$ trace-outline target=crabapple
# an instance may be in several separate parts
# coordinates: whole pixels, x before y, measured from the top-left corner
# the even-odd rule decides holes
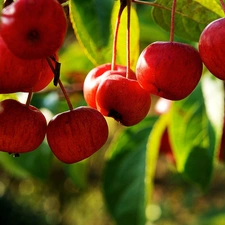
[[[141,88],[139,84],[136,80],[130,79],[120,75],[119,71],[108,71],[104,73],[105,78],[100,83],[96,93],[96,98],[97,108],[104,116],[108,116],[113,118],[120,123],[125,126],[130,126],[134,125],[138,123],[145,118],[149,111],[151,103],[151,98],[148,92]]]
[[[67,29],[67,20],[63,9],[59,2],[55,0],[17,0],[17,1],[4,8],[3,8],[1,16],[1,25],[0,32],[2,37],[6,43],[9,49],[17,56],[24,59],[38,59],[48,57],[52,55],[59,50],[63,43]]]
[[[46,133],[47,123],[45,118],[41,111],[31,105],[27,106],[15,100],[11,99],[7,99],[0,102],[0,149],[1,151],[10,153],[15,154],[29,152],[34,150],[39,147],[39,146],[43,141]]]
[[[215,76],[220,79],[225,80],[225,54],[224,56],[225,48],[224,44],[225,26],[225,18],[221,18],[214,21],[207,25],[203,31],[200,36],[199,43],[199,52],[202,60],[205,65],[210,72]]]
[[[89,72],[85,78],[84,82],[83,89],[84,98],[86,102],[90,107],[97,108],[95,99],[97,90],[100,83],[104,76],[108,74],[104,74],[106,71],[110,71],[111,69],[111,63],[105,63],[107,64],[103,64],[96,67]],[[126,76],[126,73],[127,67],[122,65],[115,65],[115,66],[114,70],[117,71],[122,72],[121,75]],[[136,79],[136,77],[135,73],[131,70],[130,69],[130,74],[132,79]]]
[[[19,92],[28,91],[34,87],[39,81],[41,76],[47,77],[52,76],[49,70],[49,67],[46,59],[26,60],[20,58],[14,55],[7,47],[0,35],[0,94]],[[34,89],[40,89],[41,87],[39,85]]]
[[[151,44],[144,49],[139,57],[136,67],[136,72],[137,80],[141,86],[143,88],[148,91],[152,94],[171,100],[180,100],[188,96],[195,88],[199,82],[202,73],[202,69],[203,65],[199,54],[197,50],[193,47],[187,44],[175,42],[162,42],[158,41]]]
[[[93,154],[97,151],[104,145],[107,140],[108,136],[108,126],[106,121],[102,114],[95,109],[86,106],[82,106],[72,110],[61,113],[52,118],[48,125],[47,130],[47,140],[50,147],[54,155],[61,161],[68,164],[74,163],[82,160],[87,158]]]

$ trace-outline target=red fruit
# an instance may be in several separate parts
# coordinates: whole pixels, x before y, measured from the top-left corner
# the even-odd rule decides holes
[[[215,76],[220,79],[225,80],[225,54],[224,56],[225,48],[224,42],[225,28],[225,18],[221,18],[212,22],[207,26],[206,26],[201,35],[199,41],[199,52],[203,62],[210,72]]]
[[[45,59],[45,64],[44,62],[41,72],[40,70],[39,78],[35,85],[32,88],[32,92],[38,92],[42,90],[47,87],[52,80],[53,80],[54,76],[54,74],[51,68]],[[22,91],[26,92],[28,92],[31,90],[29,89],[25,90]],[[56,54],[55,56],[56,60],[58,60],[58,56]]]
[[[168,128],[166,128],[161,138],[161,142],[159,152],[159,154],[165,155],[171,162],[175,163],[175,160],[172,149],[171,144],[169,139]]]
[[[9,49],[17,56],[24,59],[38,59],[47,57],[52,55],[59,50],[63,43],[64,39],[67,29],[67,20],[63,9],[61,5],[55,0],[17,0],[17,1],[4,8],[2,11],[1,24],[1,34]]]
[[[82,106],[84,107],[79,107],[71,111],[67,111],[59,114],[54,117],[49,123],[47,129],[47,140],[50,147],[55,156],[61,161],[69,164],[77,162],[87,158],[93,154],[102,147],[105,143],[108,137],[108,128],[107,123],[104,117],[95,109]]]
[[[106,63],[92,69],[87,75],[84,81],[83,90],[84,98],[86,102],[90,107],[97,108],[95,99],[96,97],[96,93],[99,85],[102,79],[109,74],[104,74],[107,71],[111,71],[111,63]],[[118,65],[115,66],[115,71],[119,71],[124,73],[119,73],[123,76],[126,76],[126,72],[127,68],[126,66]],[[131,69],[130,72],[132,79],[136,79],[136,75],[135,74]]]
[[[28,91],[36,85],[40,78],[40,76],[46,75],[46,77],[50,77],[49,72],[47,76],[45,72],[49,70],[49,66],[46,59],[31,60],[24,60],[12,54],[0,36],[0,93],[2,94],[7,93],[11,93],[24,91]]]
[[[145,118],[149,111],[151,102],[151,98],[148,92],[141,88],[137,81],[132,79],[125,78],[125,77],[120,75],[118,71],[107,71],[108,75],[105,79],[101,81],[97,91],[96,96],[97,109],[105,116],[113,117],[114,119],[118,121],[122,124],[126,126],[130,126],[134,125],[138,123]]]
[[[40,73],[40,74],[39,78],[37,82],[32,89],[33,92],[38,92],[42,90],[46,87],[47,87],[49,83],[53,80],[54,76],[53,72],[52,71],[49,66],[45,68],[45,70],[43,69]]]
[[[138,60],[136,68],[136,73],[137,79],[140,85],[146,90],[153,94],[167,99],[174,100],[180,100],[186,97],[194,90],[198,83],[201,77],[202,71],[202,63],[201,59],[197,50],[191,46],[186,44],[174,42],[155,42],[146,47],[141,54]]]
[[[4,152],[15,154],[29,152],[35,150],[41,144],[45,137],[47,124],[44,115],[36,108],[32,106],[28,106],[12,99],[8,99],[1,102],[0,103],[0,150]]]

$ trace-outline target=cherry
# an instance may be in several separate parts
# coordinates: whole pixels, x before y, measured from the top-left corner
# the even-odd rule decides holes
[[[7,93],[11,93],[24,91],[28,91],[36,85],[40,87],[34,88],[37,90],[42,88],[37,84],[41,76],[47,77],[52,76],[50,73],[48,64],[46,59],[31,60],[26,60],[19,58],[13,54],[7,47],[0,35],[0,93],[2,94]]]
[[[61,113],[56,115],[49,123],[47,129],[47,140],[50,147],[55,156],[61,161],[68,164],[74,163],[82,160],[87,158],[93,154],[102,147],[105,143],[108,137],[108,128],[107,123],[105,119],[100,112],[95,109],[88,107],[82,106],[72,110]]]
[[[45,118],[43,114],[38,109],[33,106],[28,106],[17,101],[12,99],[7,99],[0,102],[0,149],[1,151],[10,153],[15,154],[29,152],[34,150],[39,147],[39,146],[43,141],[46,133],[47,123]]]
[[[225,18],[221,18],[214,21],[207,25],[203,31],[200,36],[199,43],[199,52],[203,62],[210,72],[215,76],[220,79],[225,80],[225,54],[224,56],[225,48],[224,44],[225,26]]]
[[[67,20],[63,9],[59,2],[55,0],[17,0],[17,1],[4,8],[2,11],[1,20],[1,27],[0,32],[9,49],[17,56],[24,59],[38,59],[50,56],[59,50],[63,43],[64,39],[67,29]]]
[[[105,116],[113,117],[116,121],[120,122],[123,126],[130,126],[134,125],[138,123],[145,118],[149,111],[151,102],[151,98],[148,92],[141,88],[137,81],[132,79],[129,79],[120,74],[123,72],[115,71],[107,71],[106,77],[102,80],[98,87],[97,91],[96,96],[97,109]]]
[[[84,98],[86,102],[90,107],[97,108],[96,104],[96,100],[95,100],[98,87],[101,81],[105,76],[109,75],[109,73],[105,74],[103,74],[107,71],[110,71],[111,69],[111,63],[105,63],[107,64],[103,64],[96,67],[89,72],[85,78],[84,82],[83,89]],[[119,71],[124,73],[120,75],[126,76],[126,73],[127,67],[122,65],[115,65],[115,71]],[[130,69],[130,74],[132,79],[136,79],[136,77],[135,73],[131,70]]]
[[[136,67],[136,73],[137,79],[140,85],[146,90],[155,95],[171,100],[180,100],[186,97],[194,90],[198,83],[201,77],[202,71],[202,62],[198,52],[195,48],[189,45],[183,43],[171,42],[154,42],[148,46],[144,49],[139,57]]]

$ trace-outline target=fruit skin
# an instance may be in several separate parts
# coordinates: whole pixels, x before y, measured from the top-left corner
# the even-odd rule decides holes
[[[155,95],[171,100],[180,100],[186,97],[194,90],[198,83],[201,77],[203,65],[199,54],[197,50],[191,46],[186,44],[175,42],[154,42],[148,46],[144,49],[139,57],[136,67],[136,73],[137,79],[140,85],[146,90]]]
[[[17,56],[24,59],[37,59],[44,58],[50,56],[59,50],[63,43],[67,29],[67,20],[63,9],[61,5],[55,0],[17,0],[17,1],[4,8],[2,11],[1,22],[1,27],[0,32],[9,49]]]
[[[82,160],[87,158],[93,154],[103,146],[107,140],[108,136],[108,126],[106,121],[102,114],[95,109],[86,106],[82,106],[72,110],[61,113],[52,118],[48,125],[47,130],[47,140],[50,147],[54,155],[61,161],[68,164],[74,163]]]
[[[47,67],[41,71],[40,70],[39,78],[36,84],[33,86],[32,91],[33,92],[38,92],[42,90],[47,87],[52,80],[53,80],[54,76],[54,75],[52,71],[49,66],[45,66]],[[26,91],[29,92],[29,90]]]
[[[225,18],[221,18],[214,21],[207,25],[203,31],[200,36],[199,43],[199,52],[203,62],[210,72],[215,76],[220,79],[225,80],[225,54],[224,56],[225,48],[224,42],[225,30]]]
[[[4,152],[12,153],[12,154],[29,152],[34,150],[39,147],[39,146],[43,141],[45,137],[46,132],[47,124],[46,120],[44,116],[38,109],[33,106],[27,106],[15,100],[11,99],[7,99],[0,102],[0,150]]]
[[[7,47],[0,35],[0,93],[3,94],[8,93],[21,92],[26,90],[28,91],[35,86],[38,81],[40,78],[41,74],[46,75],[45,71],[49,71],[49,67],[47,62],[46,59],[30,60],[24,60],[20,58],[19,58],[13,54],[11,52]]]
[[[84,82],[83,89],[84,98],[86,102],[90,107],[97,108],[95,99],[96,97],[96,93],[99,85],[102,79],[109,74],[103,74],[108,71],[111,71],[111,63],[105,63],[107,64],[103,64],[96,67],[89,72],[85,78]],[[126,76],[126,73],[127,67],[122,65],[115,65],[115,71],[124,72],[120,75]],[[135,73],[131,70],[130,69],[130,74],[132,79],[136,79],[136,77]]]
[[[148,92],[141,88],[137,81],[132,79],[129,79],[123,76],[119,75],[119,72],[115,71],[107,71],[108,76],[101,82],[99,86],[97,91],[96,96],[97,109],[105,116],[113,117],[116,121],[120,122],[123,126],[132,126],[138,123],[145,118],[149,111],[151,103],[151,98]]]
[[[38,92],[42,90],[47,87],[52,80],[53,80],[54,76],[54,74],[52,70],[47,62],[47,60],[43,59],[39,59],[43,61],[43,65],[41,69],[39,74],[39,78],[35,84],[32,88],[32,92]],[[23,92],[29,92],[30,90],[30,88],[26,89],[24,89]],[[54,55],[56,61],[57,59],[58,61],[58,53]]]

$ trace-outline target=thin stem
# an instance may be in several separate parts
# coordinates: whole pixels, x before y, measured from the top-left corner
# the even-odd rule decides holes
[[[223,0],[220,0],[220,3],[223,11],[225,14],[225,4]]]
[[[67,93],[67,92],[62,83],[60,79],[60,68],[61,64],[55,60],[54,56],[50,57],[47,57],[46,59],[51,69],[54,74],[54,84],[56,87],[58,83],[60,87],[66,100],[70,111],[74,110],[73,109],[73,107],[68,94]],[[51,60],[53,60],[55,63],[55,68],[53,65]]]
[[[131,16],[131,0],[127,0],[127,66],[126,77],[129,78],[130,76],[130,22],[131,18],[130,20]]]
[[[117,48],[118,34],[120,23],[121,16],[123,11],[127,4],[126,5],[126,0],[121,0],[120,2],[120,6],[116,22],[115,30],[114,34],[113,45],[113,50],[112,57],[111,70],[115,70],[116,64]]]
[[[73,107],[68,94],[67,93],[67,92],[62,83],[60,79],[59,78],[58,83],[61,89],[66,100],[70,111],[74,110],[73,109]]]
[[[174,32],[175,22],[175,18],[176,4],[176,0],[173,0],[173,2],[171,14],[171,20],[170,35],[170,42],[173,42],[174,38]]]
[[[29,107],[32,99],[33,93],[31,88],[30,91],[29,91],[25,105],[28,107]]]

